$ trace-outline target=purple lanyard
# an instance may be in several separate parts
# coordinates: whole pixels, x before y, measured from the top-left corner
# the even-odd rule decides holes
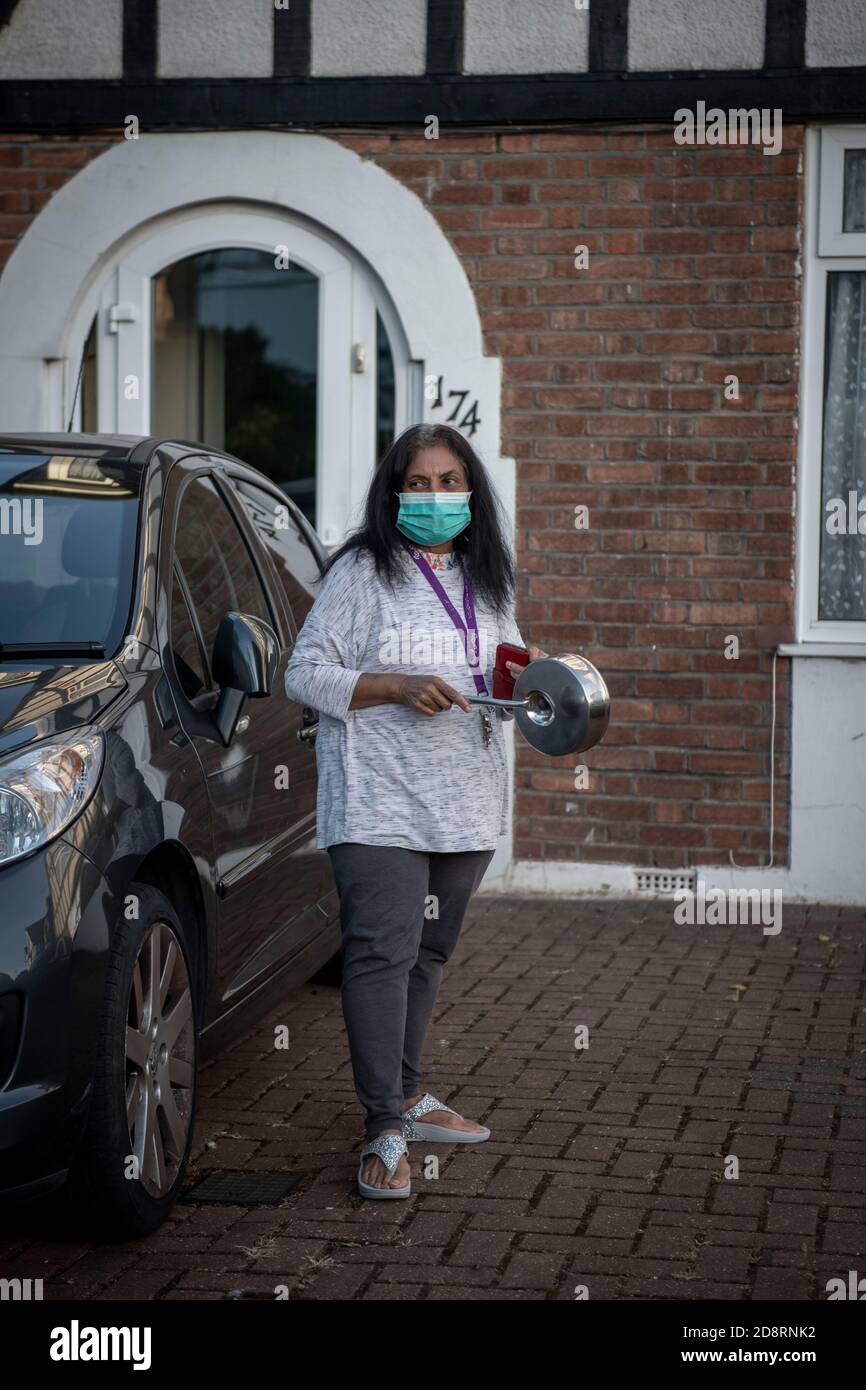
[[[481,694],[488,694],[487,686],[478,662],[479,646],[478,626],[471,587],[468,577],[464,571],[463,597],[464,624],[441,583],[429,565],[405,546],[407,551],[437,595],[458,631],[462,634],[464,647],[477,692]],[[473,637],[472,653],[475,657],[474,661],[470,658],[469,633]]]

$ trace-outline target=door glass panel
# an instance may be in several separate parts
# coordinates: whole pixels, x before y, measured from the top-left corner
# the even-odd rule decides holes
[[[185,596],[176,573],[173,577],[170,623],[171,649],[178,681],[184,694],[192,700],[207,687],[207,680],[199,649],[198,640]]]
[[[844,271],[828,273],[825,359],[819,619],[866,622],[866,271]]]
[[[273,618],[244,539],[225,503],[209,478],[197,478],[187,486],[183,494],[176,530],[175,549],[200,626],[208,659],[212,659],[217,630],[225,613],[235,611],[260,618],[274,627]]]
[[[97,404],[97,350],[96,317],[94,317],[84,348],[81,372],[81,430],[85,433],[96,433],[98,429]]]
[[[270,553],[298,632],[301,628],[315,600],[321,575],[317,559],[287,507],[262,489],[237,477],[235,483],[248,514]]]
[[[244,248],[225,248],[182,259],[153,279],[153,382],[152,433],[199,441],[234,454],[264,473],[289,493],[315,526],[317,388],[319,287],[316,276],[294,265],[278,270],[273,253]]]
[[[393,355],[388,337],[381,315],[377,312],[377,382],[376,439],[377,459],[381,459],[395,438],[395,372]]]
[[[866,231],[866,149],[853,149],[845,151],[844,176],[844,202],[843,231],[847,233]]]

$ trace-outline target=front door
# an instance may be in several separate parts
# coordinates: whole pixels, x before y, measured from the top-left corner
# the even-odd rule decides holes
[[[186,210],[157,231],[143,231],[128,248],[103,285],[99,310],[86,346],[78,418],[82,428],[194,440],[230,452],[264,473],[298,503],[326,545],[336,545],[356,520],[374,464],[394,435],[420,415],[420,367],[409,362],[404,336],[386,294],[362,265],[326,234],[285,215],[226,207]]]

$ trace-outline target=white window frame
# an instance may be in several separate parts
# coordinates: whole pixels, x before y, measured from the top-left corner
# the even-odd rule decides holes
[[[820,165],[821,197],[819,211],[818,255],[822,257],[843,256],[866,256],[866,232],[843,232],[844,163],[846,150],[866,149],[866,126],[822,128],[820,132]]]
[[[420,418],[423,365],[410,362],[407,338],[382,283],[334,236],[282,211],[226,204],[182,209],[154,225],[145,225],[130,237],[80,303],[70,337],[81,353],[95,316],[97,325],[97,419],[100,433],[151,434],[151,285],[156,274],[180,260],[204,251],[233,247],[249,247],[275,254],[277,246],[289,246],[289,260],[316,275],[319,285],[316,498],[317,531],[325,546],[337,546],[356,522],[375,456],[377,379],[376,312],[382,315],[394,359],[396,432]],[[138,377],[138,397],[127,401],[122,387],[129,376]],[[356,344],[365,348],[363,371],[357,370]],[[80,392],[75,405],[73,428],[80,429]],[[72,394],[78,370],[69,377]]]
[[[800,379],[800,420],[798,461],[797,596],[795,629],[797,644],[832,644],[839,649],[866,645],[866,621],[832,621],[819,619],[820,549],[824,519],[822,493],[823,406],[827,276],[835,270],[866,270],[866,233],[841,233],[844,155],[845,148],[866,148],[866,126],[811,128],[807,131],[805,158],[806,188]]]

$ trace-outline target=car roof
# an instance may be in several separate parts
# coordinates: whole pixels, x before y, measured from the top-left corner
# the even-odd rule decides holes
[[[199,453],[245,473],[253,480],[258,480],[282,492],[278,484],[241,459],[221,449],[199,442],[170,437],[116,434],[110,433],[35,432],[30,433],[0,434],[0,450],[31,450],[38,453],[88,456],[116,464],[126,463],[138,467],[140,480],[158,447],[164,447],[176,459]],[[311,535],[315,534],[295,501],[286,494],[284,499]]]
[[[180,439],[173,437],[118,434],[112,433],[30,432],[0,435],[0,450],[32,450],[40,453],[87,456],[117,463],[127,462],[143,466],[149,463],[158,447],[163,447],[176,458],[198,453],[247,470],[254,474],[258,471],[242,460],[217,447],[198,441]]]
[[[198,441],[180,439],[173,437],[118,434],[112,433],[30,432],[17,434],[0,434],[0,450],[31,450],[39,453],[84,456],[118,464],[149,465],[158,447],[163,447],[174,459],[198,453],[248,469],[249,465],[218,448]]]
[[[63,432],[0,434],[0,449],[13,449],[31,450],[48,453],[79,454],[129,461],[141,445],[149,445],[147,456],[159,440],[149,436],[112,434],[94,434]]]

